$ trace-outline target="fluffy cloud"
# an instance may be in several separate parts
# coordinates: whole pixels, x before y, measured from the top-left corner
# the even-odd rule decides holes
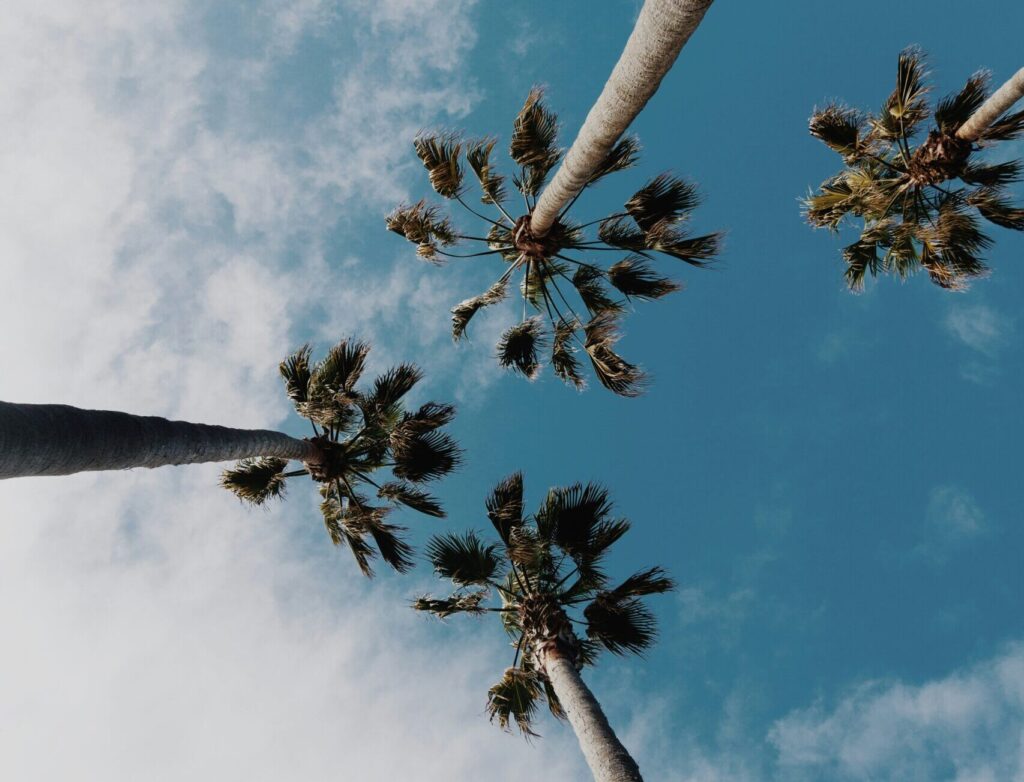
[[[336,232],[384,235],[380,214],[406,194],[412,131],[466,111],[474,93],[461,68],[474,39],[468,2],[328,2],[275,0],[235,7],[217,3],[17,2],[7,4],[0,25],[0,253],[4,282],[0,292],[1,398],[113,408],[242,426],[271,426],[287,415],[275,363],[296,342],[312,337],[322,344],[350,332],[378,339],[377,363],[410,358],[391,337],[417,323],[408,348],[437,355],[432,367],[456,368],[455,393],[491,381],[494,372],[451,350],[446,326],[449,294],[433,270],[408,264],[383,272],[364,240],[338,254]],[[418,585],[410,580],[362,583],[346,553],[330,549],[305,486],[279,508],[253,513],[216,488],[217,467],[211,466],[4,482],[0,487],[0,612],[6,624],[0,655],[0,777],[12,779],[499,779],[579,776],[583,766],[571,734],[558,726],[534,751],[486,724],[484,696],[509,650],[474,627],[442,628],[414,615],[404,606]],[[290,67],[302,72],[327,67],[326,91],[311,103],[282,106]],[[478,357],[491,349],[481,338]]]
[[[1024,779],[1024,646],[1017,644],[992,659],[941,679],[917,686],[888,682],[869,682],[852,689],[831,710],[821,705],[793,713],[773,726],[769,739],[778,750],[781,779],[894,780],[909,782],[943,779],[958,782],[991,782]]]

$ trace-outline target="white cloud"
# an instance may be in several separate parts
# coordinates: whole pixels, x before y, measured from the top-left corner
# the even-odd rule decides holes
[[[957,549],[987,532],[989,524],[984,513],[972,495],[963,488],[951,485],[935,486],[929,494],[922,540],[917,552],[937,562],[943,562]]]
[[[946,330],[964,345],[988,357],[993,357],[1004,343],[1007,336],[1012,330],[1012,321],[991,306],[979,303],[955,304],[949,310],[945,320]]]
[[[377,363],[428,355],[435,374],[463,375],[469,388],[493,380],[485,343],[468,356],[452,351],[446,325],[452,279],[411,261],[383,275],[363,243],[342,258],[333,258],[332,229],[384,231],[377,215],[406,194],[409,137],[416,128],[466,112],[474,93],[462,74],[473,36],[468,2],[265,2],[247,7],[239,52],[223,52],[207,40],[203,16],[226,6],[198,3],[8,2],[0,26],[0,257],[0,321],[1,398],[113,408],[242,426],[271,426],[286,416],[275,364],[292,345],[312,334],[322,344],[348,333],[380,338]],[[534,749],[488,725],[482,710],[487,687],[500,674],[508,648],[474,624],[438,629],[404,606],[417,585],[409,580],[362,584],[346,552],[330,550],[307,486],[298,485],[284,506],[264,513],[243,508],[216,487],[217,466],[2,482],[0,486],[0,611],[6,627],[0,653],[0,779],[459,779],[581,776],[583,765],[570,732],[552,724]],[[263,104],[282,61],[301,55],[303,39],[336,33],[341,24],[359,45],[336,47],[332,89],[324,104],[294,118]],[[409,331],[408,354],[387,338]]]
[[[957,782],[974,782],[1024,779],[1024,646],[1017,644],[992,659],[961,672],[918,686],[888,682],[869,682],[856,687],[830,709],[821,704],[795,712],[775,724],[768,738],[778,751],[780,777],[793,780],[816,779],[920,782],[942,779]]]

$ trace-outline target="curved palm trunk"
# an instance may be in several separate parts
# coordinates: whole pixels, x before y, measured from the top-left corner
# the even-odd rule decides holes
[[[1024,68],[1021,68],[992,95],[982,105],[959,129],[956,135],[960,138],[970,141],[976,141],[979,135],[1007,110],[1024,96]]]
[[[575,733],[596,782],[643,782],[638,766],[616,736],[596,699],[583,681],[574,663],[558,650],[550,650],[545,655],[544,670]]]
[[[646,0],[633,31],[601,94],[591,109],[576,139],[555,176],[543,192],[531,216],[530,229],[535,236],[545,235],[562,210],[582,189],[591,175],[658,88],[662,79],[674,63],[681,49],[699,24],[713,0]]]
[[[313,461],[320,452],[312,443],[274,431],[237,429],[108,411],[86,410],[63,405],[41,405],[0,402],[0,479],[14,477],[70,474],[85,471],[108,470],[230,460],[260,456]]]

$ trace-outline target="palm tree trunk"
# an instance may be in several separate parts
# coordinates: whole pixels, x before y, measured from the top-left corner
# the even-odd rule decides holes
[[[1008,109],[1024,96],[1024,68],[1021,68],[992,95],[982,105],[958,130],[956,135],[960,138],[970,141],[975,141],[983,131],[987,128]]]
[[[662,79],[674,63],[680,51],[700,22],[714,0],[646,0],[633,31],[601,94],[591,109],[576,139],[555,176],[543,192],[531,216],[530,229],[535,236],[544,236],[563,209],[582,189],[591,175],[658,88]]]
[[[638,766],[616,736],[596,699],[583,681],[574,663],[557,648],[545,652],[544,670],[574,730],[581,748],[596,782],[643,782]]]
[[[312,443],[273,431],[236,429],[107,411],[87,410],[61,405],[41,405],[0,402],[0,479],[25,476],[64,475],[85,471],[108,470],[230,460],[256,456],[265,456],[311,461],[318,457],[319,451]]]

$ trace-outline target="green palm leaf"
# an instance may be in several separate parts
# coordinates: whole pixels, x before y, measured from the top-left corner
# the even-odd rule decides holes
[[[496,545],[484,544],[473,531],[460,535],[451,533],[431,538],[426,547],[426,554],[435,571],[440,577],[449,579],[458,585],[485,585],[494,575],[500,562]]]

